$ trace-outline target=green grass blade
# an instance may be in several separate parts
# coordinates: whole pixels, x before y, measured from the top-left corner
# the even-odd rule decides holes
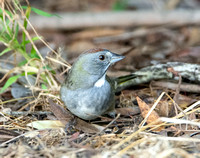
[[[37,37],[33,37],[31,40],[33,41],[35,41],[41,39],[41,37],[35,36]],[[26,40],[25,43],[26,44],[30,43],[30,40],[28,40]]]
[[[12,18],[13,17],[12,13],[5,9],[3,10],[6,11],[7,14]],[[0,13],[4,14],[3,13],[3,11],[0,7]]]
[[[31,7],[29,5],[26,10],[26,14],[25,12],[26,18],[24,20],[24,28],[27,29],[27,25],[28,25],[27,19],[29,19],[31,11]],[[23,30],[22,37],[22,45],[24,50],[26,51],[26,43],[25,45],[26,39],[26,35],[24,31]]]
[[[48,89],[46,85],[45,84],[41,84],[41,88],[44,90],[47,90]]]
[[[7,48],[3,50],[0,54],[0,56],[1,56],[10,51],[11,51],[11,48]]]
[[[32,7],[32,11],[39,15],[47,17],[57,16],[57,17],[61,18],[59,15],[55,14],[48,13],[36,8]],[[26,9],[28,7],[26,6],[22,6],[23,9]]]
[[[16,24],[15,33],[15,37],[17,40],[19,31],[19,26],[20,25]]]
[[[13,76],[9,78],[0,91],[0,95],[2,93],[10,86],[15,82],[17,81],[17,79],[22,75],[15,75],[17,76]]]
[[[33,48],[35,47],[32,47],[30,56],[32,57],[30,58],[36,58],[40,59],[35,49]]]
[[[112,10],[117,11],[122,11],[126,9],[127,5],[127,0],[116,0],[112,7]]]

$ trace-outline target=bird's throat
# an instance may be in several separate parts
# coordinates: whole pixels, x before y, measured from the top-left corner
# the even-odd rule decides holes
[[[106,74],[105,74],[98,80],[97,81],[94,85],[96,87],[102,87],[105,83],[105,78]]]

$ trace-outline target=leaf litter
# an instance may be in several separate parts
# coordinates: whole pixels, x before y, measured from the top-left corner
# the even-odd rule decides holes
[[[102,47],[126,55],[126,60],[115,65],[108,74],[114,77],[123,76],[138,71],[152,64],[157,65],[163,62],[174,61],[199,64],[198,54],[199,46],[197,45],[200,40],[197,34],[200,28],[196,26],[180,26],[170,27],[166,25],[157,27],[119,28],[95,29],[80,30],[76,32],[68,32],[67,36],[63,38],[58,38],[63,36],[58,32],[54,32],[55,36],[53,40],[47,35],[46,38],[53,43],[55,39],[64,39],[67,44],[67,49],[58,53],[51,53],[46,56],[42,63],[38,62],[39,67],[36,68],[26,65],[20,69],[17,67],[11,70],[7,68],[7,72],[2,72],[4,77],[1,78],[1,87],[11,74],[17,74],[21,71],[27,72],[32,71],[37,72],[35,83],[26,85],[18,80],[18,84],[31,90],[33,96],[26,96],[14,97],[9,88],[0,96],[0,143],[0,154],[4,157],[60,157],[64,156],[73,157],[178,157],[199,157],[200,145],[199,132],[199,99],[198,82],[193,82],[184,77],[184,72],[178,72],[174,66],[166,73],[171,73],[176,80],[167,79],[160,81],[145,82],[127,88],[116,93],[116,110],[119,114],[114,119],[106,116],[102,116],[96,120],[88,122],[75,117],[65,109],[59,97],[59,93],[60,81],[63,81],[70,66],[65,61],[73,63],[76,57],[83,51],[88,48],[95,47]],[[41,68],[48,63],[52,63],[54,72],[51,76],[51,70]],[[49,83],[48,89],[43,88],[39,85]],[[42,82],[45,70],[46,82]],[[170,86],[166,85],[167,81],[174,86]],[[61,55],[66,51],[67,57]],[[27,80],[27,73],[24,74]],[[44,35],[49,33],[44,31]],[[192,85],[198,89],[192,88]]]

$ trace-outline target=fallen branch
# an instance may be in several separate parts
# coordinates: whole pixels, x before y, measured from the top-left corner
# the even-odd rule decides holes
[[[144,11],[134,11],[112,12],[105,12],[97,13],[87,12],[77,13],[60,13],[58,14],[61,18],[55,16],[50,18],[49,17],[35,16],[31,16],[30,19],[31,23],[38,29],[65,29],[63,30],[78,29],[92,27],[100,27],[104,26],[105,27],[110,26],[119,27],[142,26],[153,26],[169,24],[173,26],[187,25],[194,24],[200,24],[200,11],[198,10],[185,10],[163,11],[146,11],[142,10]]]
[[[200,93],[200,86],[196,84],[184,83],[183,82],[180,86],[180,91],[188,92],[193,93]],[[157,86],[170,89],[175,90],[176,90],[176,89],[178,85],[179,84],[175,83],[164,81],[155,81],[151,82],[152,87],[153,86]]]
[[[25,111],[10,111],[8,112],[4,112],[4,114],[9,115],[14,117],[19,116],[36,115],[50,115],[54,113],[47,111],[37,111],[33,112]]]
[[[115,78],[116,84],[116,92],[122,91],[121,90],[129,87],[149,82],[153,80],[168,79],[172,79],[177,80],[178,78],[176,74],[174,73],[176,72],[181,76],[183,80],[186,79],[193,82],[200,83],[200,65],[196,64],[183,63],[179,62],[169,62],[165,64],[159,64],[151,66],[146,67],[139,70],[129,75],[120,77],[116,79]],[[173,71],[170,70],[173,69]]]

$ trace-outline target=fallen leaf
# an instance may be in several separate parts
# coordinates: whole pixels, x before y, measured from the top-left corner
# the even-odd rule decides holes
[[[157,112],[159,116],[168,117],[169,116],[169,112],[172,106],[171,106],[167,100],[163,100],[165,101],[160,101],[158,104],[156,112]]]
[[[50,103],[51,110],[54,114],[65,126],[69,123],[75,120],[75,125],[74,125],[76,129],[80,130],[86,133],[95,133],[100,132],[100,130],[96,128],[96,127],[91,124],[86,122],[86,121],[81,120],[80,118],[76,117],[71,113],[63,108],[57,104],[52,101],[54,100],[49,99],[49,103]]]
[[[120,115],[129,116],[135,115],[140,113],[140,109],[138,107],[134,106],[135,107],[130,107],[120,108],[116,108],[116,112],[122,114]]]
[[[150,105],[148,105],[138,97],[136,97],[136,99],[138,103],[141,113],[142,117],[145,118],[146,118],[146,117],[149,112],[151,108],[148,106]],[[158,121],[159,117],[160,118],[158,114],[158,113],[153,110],[150,115],[149,115],[147,119],[147,123],[150,124],[158,125],[163,122]],[[155,128],[157,129],[153,131],[160,131],[164,128],[162,127],[158,127],[160,128]]]
[[[65,127],[63,123],[61,121],[57,120],[43,120],[41,121],[35,121],[27,124],[27,126],[35,128],[41,130],[42,129],[57,128],[64,128]]]

